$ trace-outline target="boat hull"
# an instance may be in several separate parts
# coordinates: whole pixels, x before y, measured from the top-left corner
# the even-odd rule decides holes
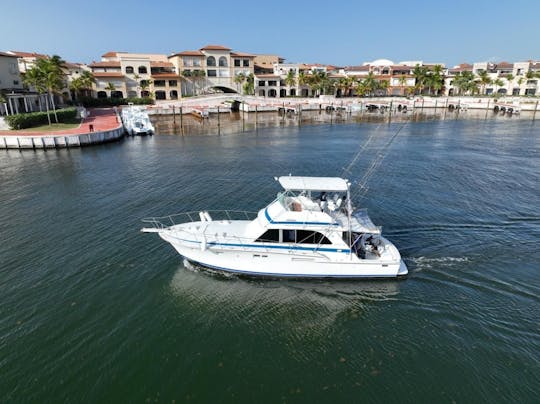
[[[160,236],[171,244],[179,254],[194,263],[216,270],[252,276],[306,278],[392,278],[407,275],[408,271],[403,260],[384,261],[376,259],[360,259],[346,252],[338,252],[314,255],[312,251],[299,251],[292,248],[269,252],[267,248],[255,248],[247,250],[243,248],[233,249],[225,249],[214,246],[203,246],[199,243],[180,241],[166,232],[160,232]]]

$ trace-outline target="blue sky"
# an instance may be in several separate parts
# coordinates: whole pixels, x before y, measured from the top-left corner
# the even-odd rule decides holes
[[[106,0],[28,0],[11,2],[8,7],[3,7],[0,19],[0,51],[17,50],[59,55],[71,62],[92,62],[109,50],[169,54],[175,52],[200,48],[207,44],[221,44],[242,52],[277,54],[292,62],[322,63],[340,65],[354,65],[380,58],[386,58],[394,61],[415,60],[445,63],[449,66],[463,62],[486,61],[520,61],[540,58],[540,26],[537,21],[540,11],[540,0],[489,1],[479,0],[424,1],[414,0],[362,1],[312,1],[179,0],[138,1]]]

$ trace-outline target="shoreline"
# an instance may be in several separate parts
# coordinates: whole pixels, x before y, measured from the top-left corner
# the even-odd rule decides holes
[[[89,110],[89,114],[83,119],[79,127],[71,129],[47,132],[4,131],[0,131],[0,149],[51,149],[58,148],[77,147],[100,144],[117,140],[124,136],[124,128],[118,117],[115,109],[111,108],[98,108]]]

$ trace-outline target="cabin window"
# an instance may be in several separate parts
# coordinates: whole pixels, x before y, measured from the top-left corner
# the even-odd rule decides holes
[[[285,229],[287,230],[283,230],[282,239],[284,243],[296,243],[296,230],[290,229]]]
[[[258,242],[279,242],[280,240],[280,230],[278,229],[269,229],[255,241]]]
[[[296,230],[296,237],[297,243],[306,244],[331,244],[330,240],[322,234],[318,232],[305,230]]]

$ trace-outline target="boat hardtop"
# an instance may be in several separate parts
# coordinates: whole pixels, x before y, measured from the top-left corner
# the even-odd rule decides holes
[[[145,232],[156,232],[165,240],[172,244],[179,253],[189,260],[209,267],[234,272],[255,275],[312,277],[387,277],[407,274],[407,270],[396,247],[389,241],[381,236],[381,228],[373,224],[365,209],[353,210],[350,198],[350,184],[346,179],[335,177],[315,177],[283,176],[275,179],[284,187],[276,199],[256,213],[240,211],[208,211],[192,212],[161,218],[145,219],[154,227],[141,229]]]

